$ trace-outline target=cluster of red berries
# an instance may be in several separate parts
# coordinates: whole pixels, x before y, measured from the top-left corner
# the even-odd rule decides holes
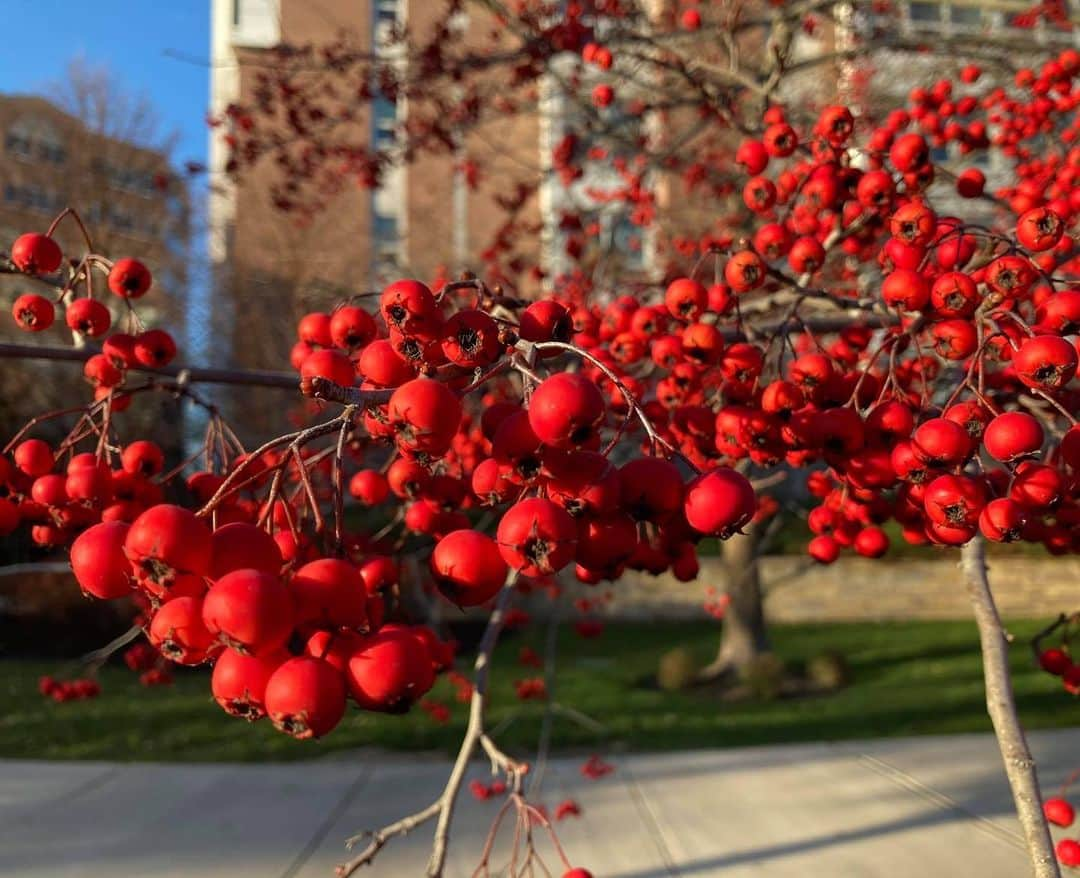
[[[267,715],[279,730],[299,738],[319,737],[331,731],[343,718],[348,697],[364,710],[403,713],[430,689],[438,672],[449,666],[453,652],[426,627],[384,622],[384,593],[396,583],[396,565],[387,557],[375,557],[360,565],[344,559],[323,557],[289,568],[273,536],[251,523],[236,520],[212,530],[199,517],[182,507],[157,503],[128,523],[117,520],[103,521],[84,530],[72,544],[71,556],[75,577],[86,594],[105,599],[123,597],[135,589],[152,602],[147,632],[150,643],[170,661],[188,666],[212,662],[211,691],[225,712],[253,721]]]
[[[1050,824],[1064,828],[1070,828],[1075,821],[1075,808],[1062,796],[1048,797],[1043,804],[1043,811],[1046,819]],[[1055,849],[1059,862],[1066,867],[1075,868],[1080,867],[1080,841],[1066,838],[1057,842]]]
[[[1080,695],[1080,665],[1073,662],[1068,647],[1065,645],[1061,647],[1050,647],[1043,649],[1039,652],[1039,664],[1042,670],[1051,675],[1060,678],[1065,691],[1073,695]]]
[[[44,676],[39,680],[38,687],[40,694],[58,703],[93,698],[100,694],[101,688],[97,680],[90,678],[82,678],[59,681],[50,676]]]
[[[162,329],[143,330],[134,333],[112,332],[113,318],[107,305],[92,296],[92,285],[87,284],[88,296],[76,298],[71,285],[80,275],[64,284],[56,301],[35,293],[22,294],[13,302],[12,313],[16,323],[23,330],[36,333],[45,331],[55,323],[56,304],[65,303],[65,323],[70,330],[87,338],[102,339],[102,349],[85,363],[84,376],[95,390],[95,399],[100,399],[123,384],[128,368],[137,367],[155,369],[167,365],[176,357],[177,347],[171,335]],[[87,278],[94,267],[107,268],[107,286],[112,293],[123,300],[130,315],[132,302],[148,293],[152,283],[151,273],[142,262],[131,258],[118,259],[114,264],[95,257],[79,269]],[[61,249],[52,237],[38,233],[27,233],[17,239],[11,247],[11,260],[20,271],[32,276],[48,275],[58,271],[63,261]],[[130,397],[117,397],[112,404],[120,411],[130,403]]]

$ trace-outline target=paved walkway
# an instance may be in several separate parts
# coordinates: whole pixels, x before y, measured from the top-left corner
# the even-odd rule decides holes
[[[556,760],[549,768],[543,798],[550,808],[569,795],[581,804],[584,816],[557,825],[570,856],[600,878],[662,878],[666,876],[804,878],[1017,878],[1027,875],[1022,843],[994,743],[989,736],[958,736],[621,757],[612,759],[618,770],[599,781],[585,781],[578,771],[581,760]],[[342,839],[359,829],[377,826],[429,802],[446,777],[444,762],[356,754],[348,758],[291,765],[166,765],[0,761],[0,877],[34,878],[328,878],[343,854]],[[469,877],[497,806],[464,794],[451,847],[448,878]],[[1031,735],[1045,789],[1053,789],[1080,763],[1079,729]],[[390,844],[364,876],[422,876],[430,838],[429,826]],[[485,779],[485,767],[477,763],[469,776]]]

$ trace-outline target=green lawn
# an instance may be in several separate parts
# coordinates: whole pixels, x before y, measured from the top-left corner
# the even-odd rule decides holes
[[[777,652],[795,664],[827,649],[842,652],[851,664],[853,684],[830,695],[761,703],[726,704],[705,692],[670,694],[639,685],[655,668],[658,655],[676,645],[688,646],[704,660],[715,647],[718,628],[711,624],[611,625],[598,640],[582,640],[569,630],[562,632],[556,700],[599,720],[607,727],[604,736],[562,718],[555,719],[555,747],[580,750],[611,746],[648,749],[730,746],[865,737],[988,731],[975,629],[970,622],[781,626],[774,629]],[[298,743],[278,734],[265,722],[252,726],[225,716],[210,699],[206,672],[180,674],[175,687],[144,690],[127,670],[109,667],[102,672],[103,696],[91,701],[55,704],[36,694],[36,678],[58,666],[34,661],[0,660],[0,757],[63,759],[232,760],[292,760],[368,746],[405,750],[452,751],[464,725],[465,707],[452,701],[448,685],[442,681],[432,695],[452,704],[453,720],[441,726],[419,709],[402,718],[353,713],[324,742]],[[505,725],[498,738],[509,749],[525,752],[534,746],[543,704],[517,702],[512,681],[538,673],[515,663],[520,648],[527,643],[542,653],[543,630],[508,636],[496,655],[490,723]],[[1029,622],[1009,625],[1017,640],[1012,660],[1021,715],[1029,728],[1066,726],[1080,721],[1080,705],[1062,693],[1056,681],[1034,669],[1025,641],[1040,625]]]

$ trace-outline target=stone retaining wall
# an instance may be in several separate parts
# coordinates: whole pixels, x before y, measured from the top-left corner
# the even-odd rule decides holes
[[[762,559],[762,576],[769,620],[783,622],[970,618],[970,607],[959,569],[953,560],[903,561],[876,561],[847,557],[825,567],[800,556],[779,556]],[[1003,617],[1039,617],[1080,610],[1080,558],[1018,559],[990,559],[990,579]],[[611,590],[614,599],[604,612],[611,617],[642,619],[700,619],[707,586],[724,589],[723,569],[716,559],[703,558],[698,582],[684,584],[667,575],[656,577],[630,571]]]

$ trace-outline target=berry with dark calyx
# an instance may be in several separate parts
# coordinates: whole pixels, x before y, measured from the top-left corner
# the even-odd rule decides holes
[[[378,329],[374,319],[365,309],[351,305],[344,305],[336,310],[330,317],[329,326],[330,337],[333,345],[343,350],[350,351],[363,348],[377,337]]]
[[[66,325],[72,330],[80,333],[89,337],[99,337],[107,332],[111,324],[111,316],[107,307],[95,299],[80,298],[68,305],[65,314]]]
[[[151,273],[143,263],[133,258],[122,258],[115,262],[108,276],[108,285],[111,292],[123,298],[134,299],[142,297],[150,288],[152,281]]]
[[[392,327],[404,335],[427,341],[437,340],[441,335],[443,327],[443,315],[430,289],[419,281],[406,279],[394,282],[383,290],[380,299],[380,309],[388,327]]]
[[[211,548],[211,535],[205,524],[186,508],[168,504],[158,504],[146,510],[132,523],[125,541],[124,551],[132,564],[137,583],[158,595],[172,592],[180,584],[187,590],[203,590],[202,579],[209,571]]]
[[[395,440],[400,447],[415,452],[423,452],[435,456],[440,456],[447,451],[460,423],[462,415],[462,405],[457,396],[442,382],[426,378],[418,378],[403,384],[395,390],[388,403],[388,414],[394,433]]]
[[[49,328],[55,322],[55,308],[52,302],[38,294],[25,294],[16,299],[12,308],[12,313],[19,327],[25,331],[40,332]]]
[[[177,346],[171,335],[166,331],[158,329],[152,329],[141,333],[135,337],[134,350],[135,360],[141,365],[148,368],[159,369],[169,365],[177,354]]]
[[[197,665],[207,661],[218,646],[216,638],[202,622],[202,599],[195,597],[176,597],[162,605],[154,614],[148,632],[149,642],[171,661],[185,665]]]
[[[573,560],[577,536],[577,528],[574,521],[562,507],[545,498],[531,498],[517,502],[507,510],[498,526],[496,540],[503,558],[509,566],[527,576],[538,576],[556,573]]]
[[[251,656],[226,648],[217,657],[211,677],[211,693],[221,708],[234,717],[255,721],[266,715],[265,704],[265,694],[268,681],[273,674],[290,656],[286,651],[272,652],[262,656]]]
[[[343,674],[327,662],[308,656],[300,656],[284,661],[272,674],[266,684],[264,701],[266,713],[278,730],[295,738],[303,740],[322,737],[334,729],[344,716],[346,705],[346,692]]]
[[[1063,337],[1052,335],[1043,335],[1027,339],[1013,355],[1012,362],[1018,376],[1027,386],[1051,390],[1055,390],[1065,386],[1077,373],[1078,357],[1076,348]]]

